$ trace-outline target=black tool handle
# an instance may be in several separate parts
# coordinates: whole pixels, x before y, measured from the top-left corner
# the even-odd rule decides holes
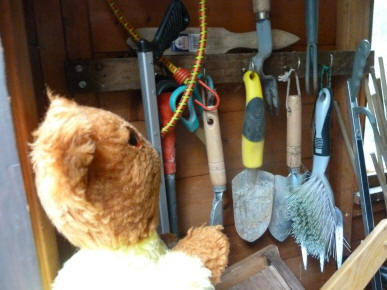
[[[181,1],[177,0],[173,0],[170,4],[158,29],[152,42],[153,44],[153,48],[154,60],[158,60],[166,49],[171,45],[172,41],[176,39],[183,30],[188,26],[190,19],[189,15],[184,5]]]

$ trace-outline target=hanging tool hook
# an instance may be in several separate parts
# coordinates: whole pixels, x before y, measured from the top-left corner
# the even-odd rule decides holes
[[[333,53],[330,53],[330,65],[329,65],[332,70],[333,68],[334,57]]]
[[[329,66],[325,65],[322,65],[320,73],[320,81],[319,88],[322,89],[323,87],[331,88],[332,78],[332,74],[334,57],[332,53],[330,53],[330,59]],[[326,81],[326,85],[324,86],[324,78]]]
[[[290,94],[291,76],[293,72],[296,83],[297,96],[301,96],[301,92],[298,74],[297,75],[297,71],[299,68],[300,64],[300,60],[299,58],[298,68],[296,69],[290,67],[288,71],[278,77],[278,81],[285,82],[287,82],[286,99],[286,109],[289,113],[291,111],[290,107],[288,105],[288,99]]]
[[[298,72],[301,66],[301,61],[300,56],[297,55],[297,64],[296,68],[293,68],[292,66],[285,64],[287,65],[283,65],[282,70],[283,68],[283,75],[280,75],[278,78],[279,81],[283,81],[283,79],[286,73],[287,74],[288,74],[290,70],[294,70],[294,71]],[[293,61],[292,62],[293,64]]]
[[[295,71],[298,72],[301,66],[301,61],[300,56],[297,56],[297,69],[296,67]]]

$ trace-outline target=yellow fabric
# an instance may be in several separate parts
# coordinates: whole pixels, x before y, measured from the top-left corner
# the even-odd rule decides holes
[[[150,259],[150,260],[157,261],[162,255],[166,254],[167,248],[163,242],[159,237],[156,231],[154,231],[149,237],[136,244],[129,247],[123,250],[124,253],[127,254],[133,253],[135,255],[144,256]]]

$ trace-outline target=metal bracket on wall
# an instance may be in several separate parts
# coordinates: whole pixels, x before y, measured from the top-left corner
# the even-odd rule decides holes
[[[66,64],[66,70],[67,82],[69,90],[74,93],[89,92],[102,92],[121,91],[135,89],[140,89],[140,82],[137,58],[133,57],[127,58],[106,58],[73,60],[69,60]],[[233,54],[229,54],[207,55],[204,60],[207,73],[212,76],[214,82],[218,84],[225,83],[237,83],[241,82],[243,73],[248,67],[249,62],[253,54],[249,53],[237,53]],[[300,77],[304,77],[305,59],[305,52],[274,52],[270,58],[264,63],[264,69],[267,74],[279,76],[284,73],[286,67],[299,68],[298,73]],[[353,63],[355,51],[319,51],[318,58],[320,64],[330,65],[331,57],[333,57],[333,76],[343,76],[350,75]],[[194,56],[190,55],[184,55],[180,56],[170,56],[170,59],[178,66],[190,68],[194,61]],[[373,65],[374,61],[373,53],[371,53],[364,70],[368,71],[369,67]],[[156,69],[156,73],[161,70]]]

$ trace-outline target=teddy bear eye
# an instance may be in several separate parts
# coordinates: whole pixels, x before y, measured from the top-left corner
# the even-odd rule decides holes
[[[128,144],[135,147],[139,147],[141,145],[139,141],[139,139],[135,131],[130,128],[128,128],[129,134]]]

